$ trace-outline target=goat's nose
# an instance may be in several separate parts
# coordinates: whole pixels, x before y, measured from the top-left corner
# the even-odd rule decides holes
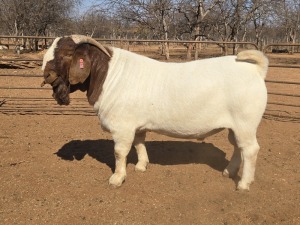
[[[41,87],[42,87],[46,84],[45,80],[41,83]]]

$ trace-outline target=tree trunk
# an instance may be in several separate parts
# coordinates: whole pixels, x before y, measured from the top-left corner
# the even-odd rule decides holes
[[[195,60],[197,60],[199,56],[199,43],[195,43],[195,57],[194,55]],[[199,41],[200,35],[200,28],[199,24],[196,28],[195,32],[196,34],[196,39],[194,40]]]
[[[165,19],[165,15],[163,12],[162,17],[162,18],[164,33],[164,39],[167,40],[168,40],[168,27]],[[169,46],[168,42],[165,42],[164,45],[165,54],[166,60],[169,60],[170,59],[169,50]]]

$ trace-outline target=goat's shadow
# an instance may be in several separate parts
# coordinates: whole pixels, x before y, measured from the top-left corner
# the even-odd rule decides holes
[[[178,141],[150,141],[146,142],[146,146],[149,158],[151,164],[169,165],[188,164],[205,164],[218,171],[223,171],[228,164],[228,160],[225,158],[226,154],[212,144],[208,143],[199,143],[187,141],[182,142]],[[59,157],[65,160],[81,160],[87,155],[102,163],[104,163],[110,167],[113,172],[115,166],[114,149],[114,142],[111,140],[101,140],[73,140],[63,146],[55,154]],[[128,156],[127,163],[131,163],[136,164],[137,160],[135,149],[132,148]]]

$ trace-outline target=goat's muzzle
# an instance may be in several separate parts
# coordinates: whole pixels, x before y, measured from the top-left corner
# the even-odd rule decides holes
[[[70,92],[70,85],[65,83],[63,79],[54,72],[52,71],[50,71],[50,72],[44,75],[44,80],[41,84],[41,86],[44,86],[45,84],[49,84],[52,86],[53,92],[52,97],[56,100],[59,105],[68,105],[70,102],[69,94]]]
[[[41,84],[41,88],[42,87],[46,84],[48,84],[52,85],[52,84],[58,77],[56,73],[52,71],[51,70],[48,74],[44,75],[44,80]]]
[[[52,95],[55,100],[56,100],[59,105],[69,105],[70,101],[69,95],[70,91],[70,85],[65,83],[61,77],[57,77],[57,79],[55,79],[51,85],[52,85],[53,93]]]

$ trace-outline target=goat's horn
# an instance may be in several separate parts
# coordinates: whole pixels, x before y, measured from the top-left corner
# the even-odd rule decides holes
[[[104,52],[107,56],[111,57],[111,56],[107,50],[103,45],[98,42],[94,39],[90,37],[82,35],[71,35],[72,40],[73,40],[76,44],[87,43],[91,44],[97,47]]]

